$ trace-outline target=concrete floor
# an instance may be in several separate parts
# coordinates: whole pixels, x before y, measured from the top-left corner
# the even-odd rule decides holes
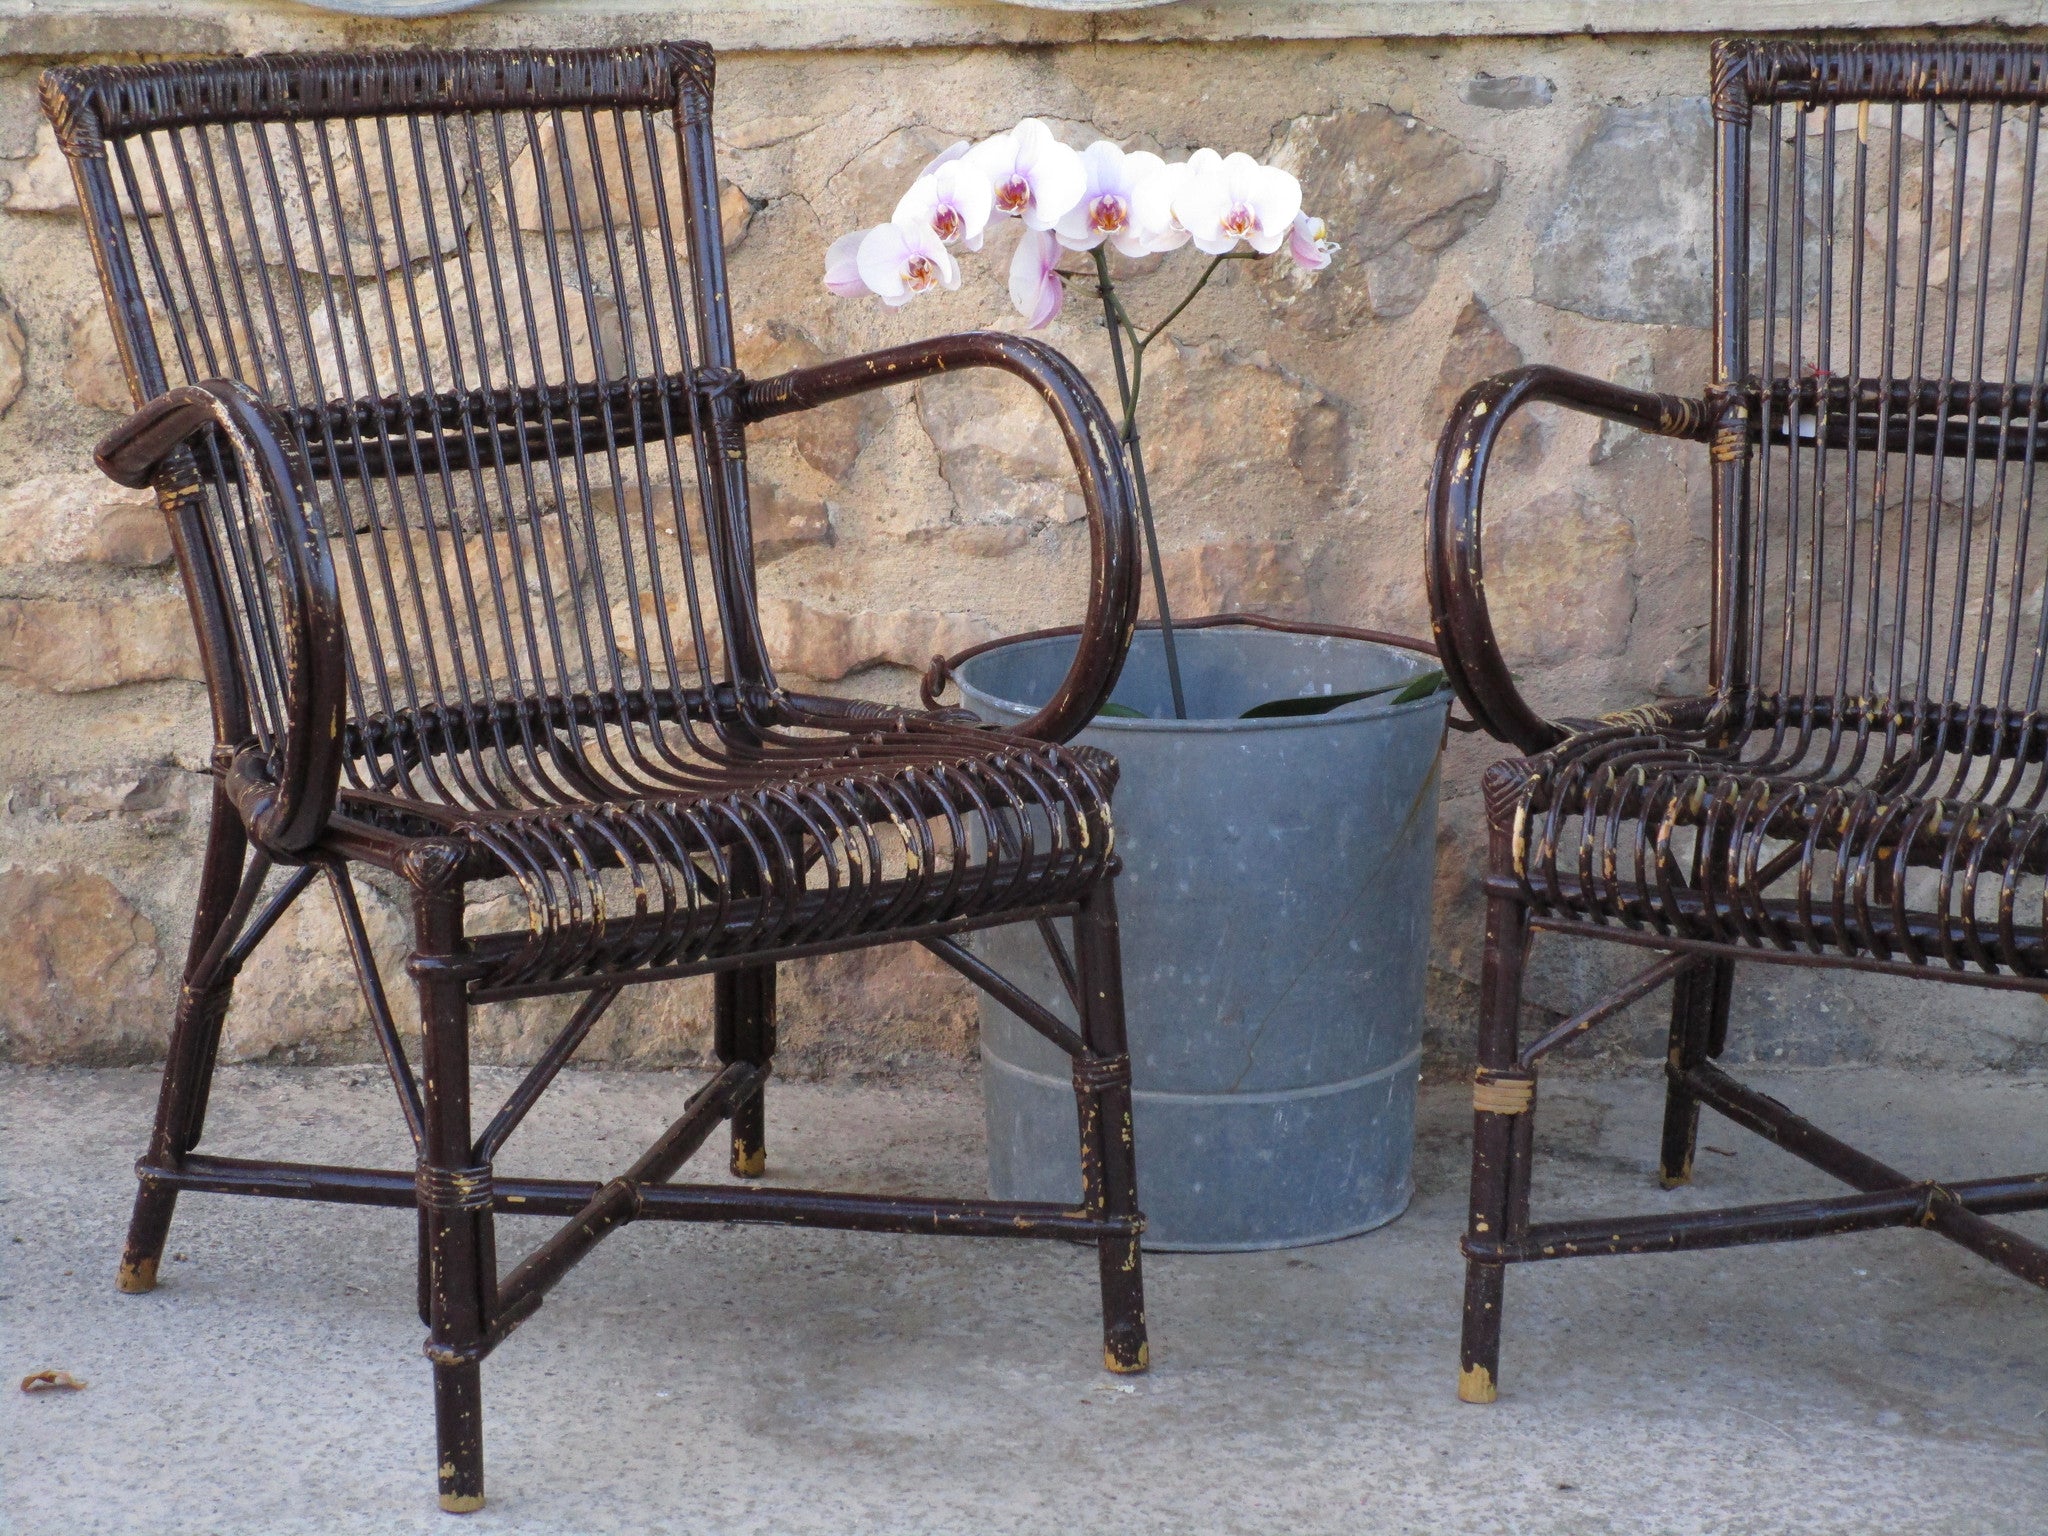
[[[1420,1532],[2037,1533],[2048,1529],[2048,1300],[1948,1244],[1911,1232],[1874,1233],[1780,1248],[1537,1266],[1511,1274],[1502,1400],[1486,1410],[1453,1401],[1466,1096],[1456,1087],[1425,1092],[1418,1198],[1402,1221],[1362,1239],[1289,1253],[1147,1259],[1155,1370],[1126,1380],[1099,1370],[1092,1254],[1054,1245],[650,1225],[617,1234],[485,1368],[489,1509],[463,1523],[434,1509],[430,1393],[411,1301],[411,1221],[399,1213],[186,1196],[156,1294],[121,1297],[111,1280],[155,1083],[152,1073],[0,1070],[0,1363],[9,1377],[53,1365],[90,1381],[76,1394],[0,1393],[0,1528],[28,1533],[551,1532]],[[1764,1085],[1909,1170],[1972,1176],[2048,1162],[2048,1080],[1849,1072],[1767,1075]],[[1827,1183],[1710,1116],[1697,1186],[1668,1197],[1648,1177],[1659,1094],[1648,1080],[1549,1083],[1538,1209],[1612,1210],[1791,1196]],[[771,1174],[796,1184],[974,1193],[981,1174],[979,1102],[973,1092],[776,1085],[771,1094]],[[402,1138],[379,1074],[356,1068],[231,1071],[216,1094],[212,1149],[403,1165]],[[582,1073],[566,1079],[500,1163],[511,1172],[616,1171],[671,1117],[694,1078]],[[507,1260],[546,1224],[502,1222]]]

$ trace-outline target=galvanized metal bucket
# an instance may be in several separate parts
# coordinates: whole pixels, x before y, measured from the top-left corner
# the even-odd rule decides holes
[[[1285,628],[1176,628],[1190,720],[1174,721],[1158,631],[1140,631],[1113,699],[1154,718],[1100,718],[1079,740],[1112,752],[1123,766],[1113,814],[1124,871],[1118,879],[1140,1184],[1149,1248],[1213,1252],[1293,1246],[1352,1236],[1392,1220],[1409,1201],[1441,750],[1449,694],[1394,705],[1391,692],[1316,716],[1243,721],[1244,709],[1272,699],[1397,686],[1437,666],[1417,649]],[[991,1194],[1000,1199],[1076,1200],[1081,1190],[1069,1063],[1032,1028],[984,997],[981,1017]],[[1008,640],[959,660],[953,671],[967,706],[992,723],[1023,720],[1051,695],[1074,652],[1070,634]],[[1070,1014],[1056,973],[1032,929],[1011,928],[978,935],[977,950],[1045,1006]]]

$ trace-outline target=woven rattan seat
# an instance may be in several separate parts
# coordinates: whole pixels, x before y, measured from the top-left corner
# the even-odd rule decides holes
[[[1496,764],[1485,781],[1489,817],[1508,843],[1512,872],[1532,910],[1612,927],[1615,937],[1822,955],[1864,968],[1912,971],[1939,965],[2004,981],[2048,976],[2041,877],[2048,866],[2048,815],[2040,808],[2047,780],[2038,751],[2048,719],[1977,731],[1977,752],[1942,752],[1940,716],[1915,723],[1910,711],[1816,709],[1829,724],[1754,730],[1733,745],[1707,726],[1708,706],[1642,709],[1580,729],[1547,754]]]
[[[335,822],[421,831],[462,848],[464,879],[516,882],[523,921],[514,928],[468,936],[472,996],[482,999],[577,988],[591,974],[691,967],[750,953],[801,949],[910,928],[932,930],[1075,902],[1106,875],[1113,846],[1109,797],[1117,776],[1114,759],[1092,747],[1052,745],[898,713],[849,719],[840,700],[792,713],[812,734],[767,734],[741,761],[698,765],[701,786],[688,793],[602,784],[591,769],[585,795],[519,796],[548,803],[469,808],[384,793],[342,792]]]

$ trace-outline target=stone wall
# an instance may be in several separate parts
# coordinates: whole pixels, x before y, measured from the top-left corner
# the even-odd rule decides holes
[[[1148,384],[1149,449],[1170,577],[1185,611],[1251,609],[1424,633],[1422,500],[1435,432],[1462,387],[1495,370],[1538,359],[1656,389],[1695,392],[1708,370],[1709,134],[1702,40],[1567,37],[725,53],[718,107],[736,312],[747,370],[768,371],[942,330],[1014,323],[1003,292],[1007,245],[968,262],[964,290],[894,312],[825,295],[817,276],[830,238],[879,219],[930,152],[1035,113],[1078,145],[1099,134],[1177,154],[1200,142],[1284,160],[1345,249],[1319,279],[1237,263],[1176,323]],[[147,504],[90,471],[89,446],[127,407],[68,182],[33,106],[37,58],[9,57],[0,76],[0,691],[0,1060],[127,1062],[161,1051],[208,804],[206,705],[165,540]],[[1008,380],[948,379],[771,426],[755,437],[767,630],[787,673],[833,689],[908,700],[917,664],[937,650],[1078,615],[1086,533],[1058,443],[1023,387]],[[1584,419],[1543,414],[1516,429],[1488,516],[1489,597],[1527,692],[1552,711],[1580,714],[1697,688],[1704,657],[1708,514],[1704,453]],[[2048,1010],[2031,998],[1759,971],[1739,990],[1737,1050],[1792,1061],[1886,1060],[2015,1067],[2048,1063]],[[964,988],[917,951],[795,965],[783,999],[789,1065],[815,1072],[923,1069],[972,1060],[974,1007]],[[224,1050],[234,1058],[353,1059],[372,1052],[329,904],[315,891],[257,955],[238,995]],[[1497,747],[1454,737],[1442,814],[1431,1037],[1440,1062],[1464,1049],[1478,959],[1479,773]],[[707,1048],[708,985],[630,991],[583,1053],[599,1062],[690,1062]],[[1530,1006],[1554,1014],[1579,1007],[1629,956],[1539,942]],[[482,1013],[480,1055],[530,1057],[563,1005],[536,1002]],[[1106,384],[1104,335],[1077,300],[1049,334]],[[1186,252],[1131,280],[1136,312],[1156,315],[1190,273]],[[403,909],[393,890],[368,890],[369,921],[387,957],[403,949]],[[1660,1053],[1662,1027],[1649,1007],[1604,1038],[1622,1056]]]

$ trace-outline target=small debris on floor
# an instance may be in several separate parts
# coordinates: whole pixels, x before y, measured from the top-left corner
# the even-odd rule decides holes
[[[20,1384],[21,1392],[32,1393],[61,1390],[83,1390],[89,1383],[64,1371],[53,1369],[43,1369],[31,1373],[23,1378]]]
[[[1704,1146],[1704,1151],[1731,1158],[1738,1156],[1735,1151],[1708,1144]]]

